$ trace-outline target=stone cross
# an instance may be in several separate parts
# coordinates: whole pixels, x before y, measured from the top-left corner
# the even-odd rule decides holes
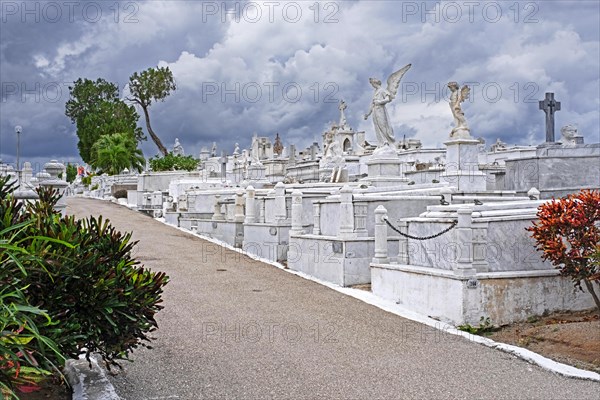
[[[341,100],[338,108],[340,111],[340,120],[339,125],[340,129],[345,130],[347,127],[347,122],[344,111],[348,108],[344,100]]]
[[[554,93],[546,93],[544,100],[539,101],[539,109],[544,111],[546,115],[546,142],[551,143],[555,141],[554,120],[554,115],[555,111],[561,110],[561,103],[554,100]]]
[[[221,176],[224,181],[226,178],[226,168],[228,159],[226,154],[223,150],[222,153],[222,154],[219,160],[221,164]]]

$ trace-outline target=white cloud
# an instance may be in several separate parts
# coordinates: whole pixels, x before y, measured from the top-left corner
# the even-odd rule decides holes
[[[414,16],[407,12],[407,3],[373,0],[349,2],[320,2],[317,16],[313,2],[294,2],[302,6],[302,16],[295,24],[282,14],[283,2],[274,9],[273,20],[269,22],[267,2],[259,2],[263,17],[252,23],[253,15],[242,16],[240,22],[221,22],[224,9],[210,10],[211,5],[221,8],[222,2],[153,1],[136,3],[134,18],[139,22],[123,23],[128,10],[121,9],[119,24],[107,18],[97,23],[79,22],[63,26],[54,41],[57,45],[32,48],[27,61],[35,70],[68,82],[84,76],[93,79],[101,77],[124,84],[132,73],[160,64],[173,70],[179,89],[163,102],[153,105],[151,111],[153,125],[166,144],[178,137],[190,154],[217,139],[226,149],[236,142],[248,146],[253,132],[273,136],[278,131],[286,143],[294,142],[300,149],[320,136],[327,123],[338,118],[337,101],[343,98],[348,104],[347,116],[354,129],[366,129],[368,138],[373,138],[371,121],[363,121],[362,116],[368,108],[372,93],[368,78],[372,76],[385,80],[392,71],[410,62],[414,64],[403,80],[417,90],[409,95],[400,94],[388,108],[397,136],[405,131],[422,140],[425,146],[440,146],[451,127],[452,119],[444,93],[447,81],[473,82],[472,99],[463,107],[475,136],[483,135],[490,143],[498,137],[509,143],[529,143],[543,140],[543,115],[536,105],[546,91],[554,90],[563,107],[557,115],[557,124],[577,123],[588,141],[595,141],[600,123],[598,115],[600,84],[599,8],[591,2],[542,2],[533,15],[539,23],[524,23],[527,3],[519,3],[521,14],[514,15],[514,3],[499,3],[504,15],[496,22],[487,21],[477,8],[472,23],[464,10],[460,21],[453,23],[442,18],[437,22],[421,8]],[[64,104],[44,104],[54,112],[48,114],[47,125],[65,126]],[[7,61],[14,42],[3,39],[1,45],[3,70],[18,71]],[[292,93],[299,86],[303,93],[295,103],[286,98],[282,90],[287,84]],[[417,2],[411,4],[441,13],[449,3],[436,4]],[[28,116],[27,104],[14,104],[12,119]],[[153,143],[145,144],[146,153],[155,154]],[[323,23],[327,16],[338,22]],[[72,144],[60,144],[64,148],[73,149]],[[494,99],[496,89],[502,90]]]

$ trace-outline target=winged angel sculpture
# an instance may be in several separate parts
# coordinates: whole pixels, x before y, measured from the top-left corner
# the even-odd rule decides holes
[[[470,130],[460,104],[469,98],[470,88],[465,84],[459,91],[459,86],[457,82],[449,82],[447,85],[451,91],[450,102],[450,106],[454,119],[455,126],[451,132],[450,138],[470,138]]]
[[[378,144],[378,148],[394,143],[395,141],[393,130],[390,124],[388,114],[386,109],[386,105],[395,99],[401,79],[410,68],[412,64],[409,64],[390,75],[387,80],[387,88],[381,88],[381,80],[373,78],[368,79],[370,83],[375,89],[369,112],[364,116],[365,121],[372,113],[374,127]]]

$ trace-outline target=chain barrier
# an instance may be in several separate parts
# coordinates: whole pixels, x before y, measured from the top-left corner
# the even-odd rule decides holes
[[[448,232],[454,228],[457,224],[459,222],[455,221],[452,221],[451,225],[449,227],[438,233],[430,236],[422,237],[413,236],[402,232],[391,224],[388,219],[387,217],[383,219],[390,228],[402,236],[403,236],[410,239],[422,241],[425,240],[429,240],[440,236]]]

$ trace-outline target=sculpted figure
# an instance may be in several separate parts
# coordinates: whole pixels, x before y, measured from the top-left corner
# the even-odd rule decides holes
[[[275,155],[280,156],[282,156],[281,155],[283,151],[283,145],[280,138],[278,132],[276,135],[275,142],[273,147],[273,151]]]
[[[386,109],[386,105],[395,99],[401,79],[411,66],[411,63],[390,75],[387,80],[387,88],[382,88],[380,79],[370,78],[369,81],[375,90],[369,111],[365,114],[364,119],[368,119],[369,116],[373,115],[373,122],[376,136],[379,147],[389,144],[393,144],[395,141],[393,130],[390,124],[388,114]]]
[[[570,125],[566,125],[561,128],[561,138],[560,142],[561,142],[563,146],[573,146],[577,144],[583,144],[583,137],[578,134],[578,130],[576,126]]]
[[[253,136],[252,140],[251,149],[251,164],[254,165],[263,165],[260,161],[259,152],[259,143],[257,134],[255,133]]]
[[[173,155],[178,156],[183,156],[184,154],[184,150],[177,137],[175,140],[175,143],[173,149]]]
[[[465,117],[461,107],[461,103],[468,99],[470,91],[469,87],[465,85],[459,90],[459,86],[457,82],[449,82],[447,86],[450,88],[451,92],[450,100],[449,104],[454,118],[454,122],[455,126],[451,132],[450,138],[470,138],[470,128],[469,128]]]

